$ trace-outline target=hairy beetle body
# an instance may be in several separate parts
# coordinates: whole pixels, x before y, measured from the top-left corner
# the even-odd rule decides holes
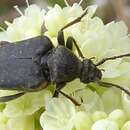
[[[73,98],[66,94],[60,90],[65,86],[66,83],[71,81],[77,78],[79,78],[81,82],[86,83],[94,82],[104,87],[111,87],[113,86],[122,90],[130,96],[130,92],[126,89],[118,85],[101,81],[102,77],[102,72],[96,67],[109,60],[114,60],[118,58],[126,57],[130,57],[130,53],[106,58],[103,59],[96,64],[93,63],[91,59],[88,59],[84,57],[74,38],[70,36],[67,39],[65,45],[64,35],[63,30],[81,21],[82,18],[87,14],[87,10],[80,16],[75,19],[69,23],[59,30],[57,38],[58,45],[55,49],[49,38],[45,36],[40,36],[22,41],[16,43],[18,44],[3,42],[0,43],[0,89],[14,90],[23,91],[18,94],[0,97],[0,102],[5,102],[19,97],[23,95],[27,92],[37,91],[47,87],[48,84],[55,83],[56,85],[56,90],[53,96],[58,96],[58,93],[60,93],[71,100],[71,101],[77,105],[80,105]],[[79,59],[72,51],[73,45],[74,44],[80,57]]]

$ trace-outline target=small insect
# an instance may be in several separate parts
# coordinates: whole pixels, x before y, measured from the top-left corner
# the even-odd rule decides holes
[[[67,28],[81,21],[82,18],[87,14],[87,10],[85,10],[82,15],[66,25],[59,32],[57,38],[58,42],[58,46],[55,48],[52,43],[50,39],[46,36],[40,36],[29,39],[14,43],[4,42],[0,43],[1,48],[0,49],[0,90],[15,90],[19,91],[19,93],[12,95],[0,97],[0,102],[6,102],[12,100],[21,96],[28,92],[32,92],[39,91],[45,88],[50,84],[56,84],[56,90],[54,96],[58,96],[58,93],[60,93],[71,100],[71,101],[77,105],[80,105],[73,98],[61,91],[61,90],[66,84],[66,83],[71,81],[77,78],[79,78],[82,83],[89,83],[94,82],[104,87],[114,87],[118,88],[122,90],[130,96],[130,92],[125,89],[125,88],[115,84],[101,81],[102,77],[102,71],[96,67],[109,60],[114,60],[118,58],[126,57],[130,57],[130,53],[122,55],[116,56],[111,57],[103,59],[96,64],[93,63],[92,60],[84,57],[74,38],[69,36],[65,45],[64,35],[63,31]],[[80,57],[79,59],[72,51],[73,46],[74,44]]]

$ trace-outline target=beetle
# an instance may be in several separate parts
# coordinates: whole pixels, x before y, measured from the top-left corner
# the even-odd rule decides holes
[[[67,39],[66,43],[65,45],[64,35],[63,31],[67,28],[81,21],[82,18],[87,14],[87,10],[85,10],[82,15],[78,17],[71,22],[64,26],[58,33],[57,39],[58,41],[58,46],[54,47],[50,39],[46,36],[39,36],[25,40],[14,43],[10,43],[5,41],[0,42],[0,90],[15,90],[19,91],[19,93],[12,95],[0,97],[0,102],[6,102],[12,100],[21,96],[28,92],[32,92],[39,91],[45,88],[50,84],[56,84],[56,90],[54,96],[57,97],[59,92],[68,98],[77,105],[79,105],[73,98],[66,94],[60,90],[66,85],[66,83],[71,81],[77,78],[79,78],[82,83],[88,83],[95,82],[100,85],[104,87],[111,87],[113,86],[122,90],[130,96],[130,92],[123,87],[118,85],[101,81],[102,77],[102,71],[96,67],[109,60],[113,60],[124,57],[129,57],[130,53],[111,57],[103,59],[96,64],[94,64],[92,60],[84,57],[74,38],[70,36]],[[73,44],[76,47],[79,57],[78,57],[72,52]]]

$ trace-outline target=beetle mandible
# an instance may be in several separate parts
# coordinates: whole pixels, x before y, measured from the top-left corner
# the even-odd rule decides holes
[[[130,97],[130,92],[124,88],[118,85],[101,81],[102,77],[102,71],[96,67],[109,60],[114,60],[118,58],[126,57],[130,57],[130,53],[111,57],[103,59],[96,64],[93,63],[92,60],[84,57],[74,38],[70,36],[67,39],[66,43],[65,45],[64,35],[63,31],[67,28],[81,21],[82,18],[87,14],[87,10],[85,10],[82,15],[78,17],[59,30],[57,38],[58,42],[58,46],[55,48],[52,43],[50,39],[46,36],[39,36],[25,40],[17,42],[17,44],[11,43],[4,41],[0,42],[0,89],[5,90],[15,90],[20,91],[19,93],[12,95],[0,97],[0,102],[6,102],[12,100],[21,96],[28,92],[32,92],[39,91],[45,88],[52,83],[56,84],[56,90],[54,96],[57,96],[59,92],[68,98],[77,105],[79,105],[75,100],[68,95],[62,92],[61,90],[66,84],[66,83],[71,81],[77,78],[79,78],[81,82],[86,83],[96,82],[98,84],[104,87],[115,87],[120,89],[127,93]],[[73,44],[75,46],[79,55],[82,60],[81,60],[72,52]]]

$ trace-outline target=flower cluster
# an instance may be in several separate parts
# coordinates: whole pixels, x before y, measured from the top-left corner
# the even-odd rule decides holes
[[[103,111],[97,111],[99,110],[89,113],[91,112],[81,110],[77,110],[77,108],[67,99],[61,98],[59,99],[52,99],[46,106],[46,110],[42,115],[40,119],[41,124],[44,129],[47,130],[87,130],[129,130],[130,128],[130,122],[124,110],[120,109],[116,109],[111,112],[108,114]]]
[[[105,89],[98,85],[94,83],[88,84],[83,84],[77,79],[67,84],[63,91],[68,94],[74,97],[77,101],[81,103],[81,106],[76,106],[69,100],[64,97],[60,96],[59,98],[52,98],[52,88],[55,86],[50,86],[46,89],[39,92],[31,93],[25,95],[15,100],[5,103],[0,103],[0,130],[45,130],[130,130],[130,110],[129,112],[130,104],[130,100],[128,96],[124,93],[118,90],[113,88]],[[103,58],[108,57],[115,55],[122,54],[130,52],[130,39],[128,35],[128,29],[123,21],[117,22],[112,22],[105,25],[102,20],[98,16],[94,16],[97,6],[93,5],[88,7],[88,12],[86,16],[78,23],[68,28],[64,31],[65,39],[69,36],[73,36],[83,53],[86,58],[96,57],[92,61],[96,63]],[[83,10],[81,6],[75,3],[72,7],[68,6],[62,9],[59,5],[56,5],[47,12],[36,5],[29,5],[23,14],[19,17],[14,19],[12,23],[5,22],[8,26],[6,30],[0,33],[0,41],[6,41],[13,42],[22,40],[41,35],[42,27],[47,29],[44,35],[49,37],[55,46],[57,45],[57,34],[60,29],[68,23],[76,18],[82,14]],[[100,69],[104,69],[103,76],[103,80],[108,82],[115,83],[128,88],[130,87],[130,59],[121,58],[111,61],[109,61],[99,66]],[[9,95],[16,92],[10,91],[0,90],[0,96]],[[73,51],[78,57],[78,55],[74,47]]]

